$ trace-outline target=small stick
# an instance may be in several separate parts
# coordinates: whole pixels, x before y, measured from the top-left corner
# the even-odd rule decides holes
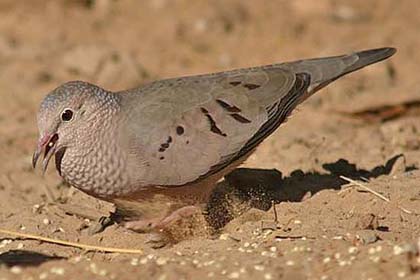
[[[143,250],[139,249],[128,249],[120,248],[106,247],[91,245],[83,244],[72,242],[55,239],[34,235],[30,234],[22,233],[1,229],[0,228],[0,233],[30,239],[38,240],[50,243],[79,248],[87,250],[91,250],[112,253],[116,253],[139,254],[143,254]]]
[[[341,175],[340,178],[352,184],[362,188],[367,191],[377,196],[383,200],[387,202],[390,202],[390,199],[373,190],[366,186],[356,181]],[[419,213],[416,213],[412,211],[406,209],[401,206],[397,206],[400,210],[407,214],[412,214],[419,215]]]
[[[273,199],[272,204],[274,215],[274,221],[277,226],[278,223],[278,215],[277,213],[275,201]]]
[[[340,178],[352,184],[362,188],[363,189],[375,195],[383,200],[387,202],[390,202],[390,200],[386,197],[377,192],[362,184],[356,181],[341,175]]]
[[[315,239],[315,237],[309,237],[301,235],[291,236],[286,236],[279,235],[275,236],[276,239],[287,240],[296,240],[296,239],[298,240],[303,238],[310,239]]]

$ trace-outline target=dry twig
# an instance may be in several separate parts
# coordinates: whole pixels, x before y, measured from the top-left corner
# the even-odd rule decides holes
[[[87,250],[90,250],[111,253],[117,253],[138,254],[143,254],[143,250],[139,249],[130,249],[120,248],[106,247],[91,245],[83,244],[55,239],[34,235],[30,234],[22,233],[1,229],[0,228],[0,233],[7,235],[10,235],[19,237],[29,239],[37,240],[60,245],[79,248]]]
[[[351,184],[359,187],[366,191],[371,193],[383,200],[387,202],[391,202],[390,199],[375,191],[359,182],[346,177],[341,175],[340,178],[350,183]],[[415,212],[406,209],[400,206],[398,206],[399,209],[408,214],[413,214],[418,215],[418,213],[413,213]]]

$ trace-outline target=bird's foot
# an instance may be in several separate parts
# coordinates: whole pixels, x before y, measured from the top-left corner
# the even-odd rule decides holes
[[[103,216],[101,217],[90,226],[89,225],[88,232],[89,235],[93,235],[99,233],[103,231],[108,227],[115,223],[118,223],[119,219],[116,215],[115,213],[112,213],[108,216]]]
[[[149,244],[151,248],[155,249],[159,249],[164,247],[172,243],[173,243],[173,241],[169,235],[163,232],[152,232],[154,233],[149,233],[145,242],[148,246]]]

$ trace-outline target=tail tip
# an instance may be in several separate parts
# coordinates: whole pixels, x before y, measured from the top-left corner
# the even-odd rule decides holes
[[[397,49],[393,47],[382,47],[384,48],[379,48],[373,49],[357,52],[357,54],[360,58],[365,57],[375,57],[379,59],[377,60],[383,60],[388,58],[394,55],[397,51]]]

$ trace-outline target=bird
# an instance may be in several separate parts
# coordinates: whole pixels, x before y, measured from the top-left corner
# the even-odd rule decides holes
[[[85,193],[99,199],[113,203],[127,218],[124,222],[125,227],[134,231],[146,233],[160,232],[175,221],[188,218],[199,210],[208,200],[218,181],[231,172],[256,150],[257,146],[287,120],[296,107],[316,92],[341,77],[369,65],[389,58],[396,52],[395,48],[388,47],[361,51],[343,55],[302,60],[208,74],[173,78],[155,81],[136,88],[114,92],[84,81],[70,81],[59,86],[46,95],[40,104],[37,116],[39,138],[33,157],[32,164],[35,169],[39,158],[43,153],[42,168],[44,173],[53,155],[58,173],[66,182]]]

